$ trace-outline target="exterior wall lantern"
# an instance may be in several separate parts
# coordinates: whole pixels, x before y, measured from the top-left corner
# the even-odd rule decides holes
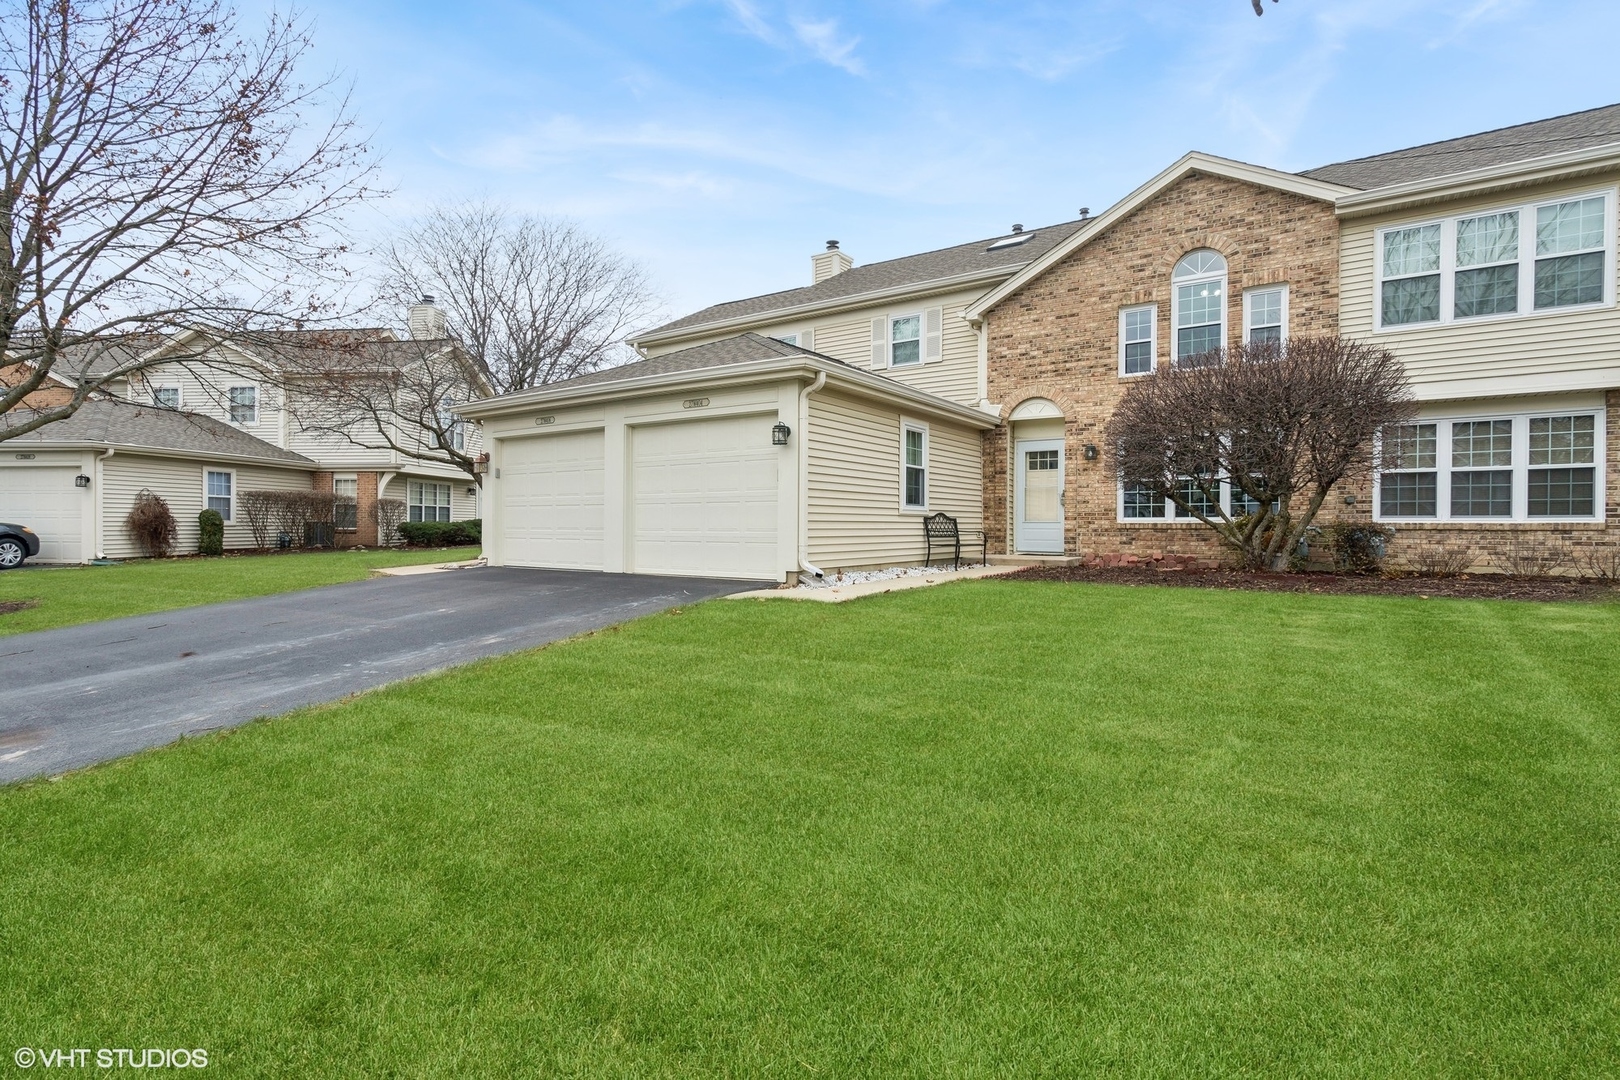
[[[1094,444],[1085,444],[1083,448],[1083,455],[1085,460],[1090,461],[1095,461],[1098,457],[1098,447]]]
[[[771,430],[771,437],[772,445],[777,446],[786,446],[792,430],[785,423],[778,421]]]
[[[75,486],[79,488],[88,488],[91,483],[91,479],[88,475],[80,474],[74,477]]]

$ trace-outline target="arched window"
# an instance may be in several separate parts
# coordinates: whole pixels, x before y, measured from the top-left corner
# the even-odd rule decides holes
[[[1219,253],[1208,249],[1199,249],[1184,255],[1172,271],[1175,299],[1175,359],[1179,361],[1225,345],[1226,289],[1227,263]]]

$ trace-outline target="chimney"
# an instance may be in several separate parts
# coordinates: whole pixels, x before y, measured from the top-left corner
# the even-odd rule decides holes
[[[433,294],[424,294],[418,302],[409,309],[407,322],[410,336],[412,340],[433,340],[442,339],[447,336],[447,325],[445,312],[437,306]]]
[[[846,254],[839,250],[839,241],[830,239],[826,244],[826,250],[812,256],[812,284],[818,284],[852,268],[853,260]]]

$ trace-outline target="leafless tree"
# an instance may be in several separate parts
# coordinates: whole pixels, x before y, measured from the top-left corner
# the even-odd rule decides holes
[[[411,304],[424,295],[434,296],[446,309],[450,333],[463,343],[494,393],[507,393],[551,383],[611,365],[620,354],[625,336],[653,309],[653,298],[643,269],[567,220],[514,214],[489,202],[471,202],[435,207],[383,253],[386,300],[396,305]]]
[[[303,431],[325,435],[368,450],[396,453],[416,461],[458,468],[478,483],[482,482],[477,436],[455,415],[453,407],[491,395],[480,368],[454,338],[425,340],[340,342],[327,349],[305,346],[290,352],[280,376],[292,416]]]
[[[1153,499],[1169,499],[1181,513],[1207,524],[1250,568],[1268,568],[1296,547],[1335,484],[1370,470],[1379,431],[1411,420],[1416,410],[1401,363],[1387,350],[1335,337],[1295,338],[1281,349],[1270,343],[1208,353],[1132,383],[1108,423],[1106,437],[1118,475]],[[1234,514],[1221,505],[1222,482],[1230,482]]]
[[[379,498],[372,504],[370,517],[377,530],[378,544],[382,546],[393,546],[399,542],[398,529],[400,524],[405,520],[407,509],[405,502],[399,499]]]
[[[0,8],[0,342],[7,369],[0,381],[0,441],[67,417],[97,390],[155,362],[150,352],[178,331],[202,325],[236,338],[257,329],[314,324],[341,316],[343,243],[338,231],[344,210],[371,194],[367,149],[333,80],[304,83],[297,69],[310,44],[306,26],[275,14],[260,34],[241,34],[227,0],[18,0]]]

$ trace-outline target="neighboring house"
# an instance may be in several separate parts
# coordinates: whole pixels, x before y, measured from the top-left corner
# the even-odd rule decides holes
[[[319,401],[323,382],[344,371],[375,371],[449,359],[460,364],[459,344],[444,336],[443,314],[425,304],[411,309],[411,337],[386,329],[261,332],[243,340],[216,340],[199,331],[140,346],[158,357],[176,356],[113,383],[71,417],[0,444],[0,518],[31,525],[45,540],[39,561],[77,561],[139,554],[124,533],[123,520],[134,494],[144,487],[168,501],[182,529],[179,551],[195,550],[197,514],[210,502],[227,518],[226,547],[251,547],[253,541],[235,511],[235,496],[254,488],[313,489],[348,496],[336,536],[340,546],[377,544],[377,530],[370,511],[379,497],[402,501],[408,520],[460,520],[478,516],[477,485],[468,474],[451,465],[415,460],[357,424],[351,434],[306,426],[300,400]],[[473,427],[459,432],[469,453],[478,453],[480,434]],[[119,356],[104,356],[96,363],[115,364]]]
[[[1100,443],[1104,425],[1130,382],[1188,353],[1247,340],[1339,333],[1385,345],[1405,361],[1423,412],[1419,424],[1394,433],[1402,467],[1342,492],[1323,520],[1376,521],[1395,528],[1394,559],[1415,563],[1436,546],[1465,549],[1483,565],[1508,566],[1513,549],[1613,544],[1620,454],[1620,319],[1615,294],[1620,105],[1290,174],[1194,152],[1097,216],[857,268],[835,244],[812,258],[812,285],[711,307],[648,332],[633,341],[647,361],[466,408],[492,441],[485,545],[493,562],[762,577],[920,561],[923,513],[942,509],[988,535],[991,553],[1067,556],[1110,552],[1218,554],[1211,532],[1113,476]],[[770,458],[762,441],[776,423],[793,432]]]

